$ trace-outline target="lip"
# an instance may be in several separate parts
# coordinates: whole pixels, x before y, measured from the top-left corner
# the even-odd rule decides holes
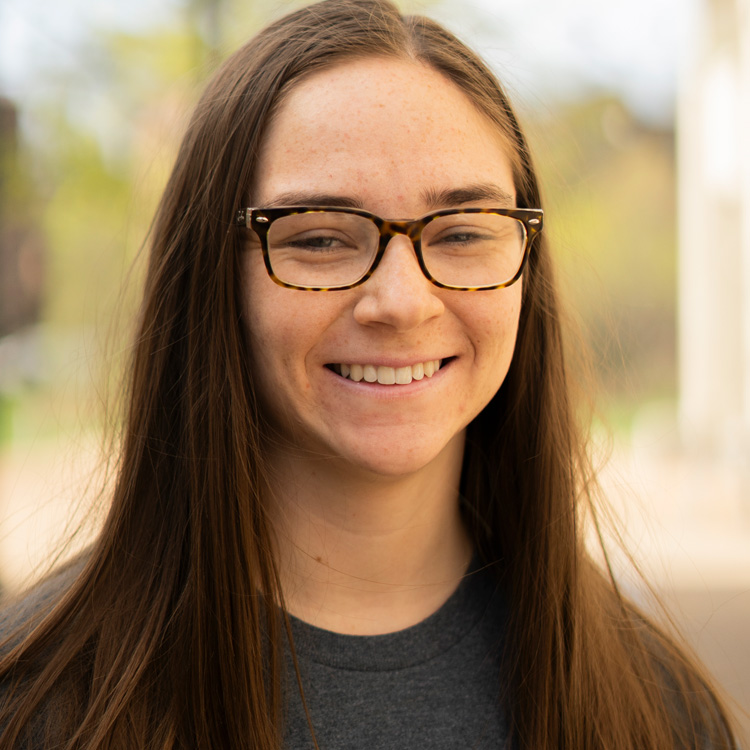
[[[333,359],[325,364],[326,369],[334,365],[346,364],[350,365],[357,364],[362,366],[369,365],[398,368],[403,367],[411,367],[418,364],[438,359],[441,363],[441,369],[457,357],[453,356],[442,357],[438,356],[426,356],[422,358],[399,359],[372,357]]]

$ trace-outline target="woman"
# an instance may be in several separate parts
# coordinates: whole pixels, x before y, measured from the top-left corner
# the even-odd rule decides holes
[[[584,552],[577,518],[591,485],[585,446],[572,417],[549,251],[543,238],[540,196],[528,149],[510,105],[488,69],[448,32],[422,17],[402,17],[386,0],[325,0],[275,22],[227,61],[204,93],[187,132],[155,222],[118,479],[102,536],[85,557],[43,584],[7,616],[0,746],[91,748],[310,747],[734,748],[727,716],[696,665],[624,598]]]

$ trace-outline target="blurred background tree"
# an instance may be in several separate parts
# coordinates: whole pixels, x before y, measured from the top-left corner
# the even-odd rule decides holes
[[[44,263],[41,232],[35,221],[34,189],[21,164],[18,140],[18,123],[17,110],[13,103],[5,99],[0,99],[0,342],[4,342],[0,349],[0,445],[9,438],[12,403],[11,393],[18,389],[20,381],[34,370],[28,356],[35,348],[32,336],[28,333],[39,320],[43,298],[43,271]]]
[[[615,428],[627,428],[635,410],[647,400],[675,399],[676,381],[675,311],[676,307],[676,233],[674,129],[640,120],[621,99],[606,93],[567,103],[547,114],[532,116],[532,131],[545,134],[537,158],[543,186],[547,189],[548,224],[560,270],[562,291],[571,309],[577,314],[593,358],[602,400],[601,409]]]

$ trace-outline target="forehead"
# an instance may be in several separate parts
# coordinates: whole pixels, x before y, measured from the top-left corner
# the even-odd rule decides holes
[[[429,67],[412,61],[386,58],[369,58],[347,62],[313,74],[296,83],[278,107],[262,145],[253,193],[256,205],[272,200],[278,193],[311,190],[355,193],[375,211],[386,196],[394,200],[419,191],[448,190],[462,185],[483,182],[499,184],[508,192],[513,192],[511,163],[502,137],[497,128],[454,83]]]

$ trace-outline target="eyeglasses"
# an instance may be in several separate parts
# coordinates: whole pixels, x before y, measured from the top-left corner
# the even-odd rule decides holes
[[[267,272],[276,283],[284,287],[313,291],[350,289],[364,283],[374,272],[383,257],[389,241],[397,235],[405,235],[411,240],[420,268],[427,279],[440,288],[469,291],[497,289],[509,286],[520,278],[527,260],[531,243],[543,227],[543,211],[539,209],[513,208],[470,208],[437,210],[415,220],[390,221],[356,208],[295,206],[267,208],[248,208],[237,211],[236,224],[254,230],[259,240]]]

